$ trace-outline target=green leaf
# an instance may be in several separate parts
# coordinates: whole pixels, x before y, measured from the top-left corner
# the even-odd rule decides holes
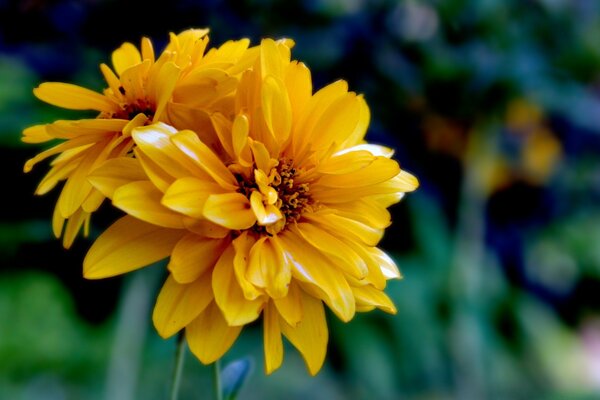
[[[250,358],[244,358],[235,360],[224,367],[221,373],[223,396],[224,400],[234,400],[237,396],[242,387],[253,370],[253,360]]]

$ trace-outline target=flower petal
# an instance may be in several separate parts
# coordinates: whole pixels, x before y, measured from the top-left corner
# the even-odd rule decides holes
[[[127,69],[138,64],[142,62],[141,54],[138,50],[132,43],[126,42],[119,48],[112,52],[112,61],[115,71],[120,75]]]
[[[245,325],[257,319],[263,307],[264,299],[260,297],[254,300],[249,300],[244,297],[244,294],[235,276],[234,267],[234,260],[235,250],[233,246],[229,246],[223,253],[219,259],[214,269],[212,276],[212,286],[215,297],[215,301],[221,310],[229,326]]]
[[[178,242],[172,252],[168,268],[175,280],[179,283],[189,283],[197,279],[207,271],[212,270],[223,251],[229,243],[229,240],[207,238],[193,234],[187,234]]]
[[[263,226],[272,224],[283,218],[283,217],[279,209],[268,203],[266,209],[263,203],[263,196],[259,191],[255,191],[251,193],[250,201],[251,207],[256,217],[257,224]]]
[[[294,327],[290,326],[282,317],[280,320],[281,330],[286,337],[298,350],[302,354],[310,374],[314,376],[320,370],[325,359],[328,339],[328,332],[323,305],[321,301],[312,297],[305,293],[302,293],[301,298],[303,313],[302,321]]]
[[[200,314],[210,303],[214,297],[211,288],[211,283],[210,272],[188,284],[181,284],[175,281],[172,275],[169,275],[158,296],[152,317],[156,329],[162,338],[168,338],[181,329],[186,326]]]
[[[263,332],[264,354],[265,370],[266,374],[270,374],[281,366],[283,359],[283,344],[281,336],[281,331],[278,313],[272,302],[269,302],[265,308],[263,319]]]
[[[276,138],[277,142],[281,144],[285,142],[289,136],[292,123],[292,117],[290,99],[282,81],[274,76],[267,76],[263,82],[261,96],[262,94],[262,108],[264,118],[267,126],[272,136]]]
[[[351,239],[360,241],[369,246],[375,246],[381,239],[383,235],[383,229],[377,229],[358,221],[330,213],[306,213],[303,217],[316,225],[321,227],[330,233],[340,236],[347,236]]]
[[[110,138],[108,138],[95,144],[87,150],[78,166],[69,177],[60,195],[57,203],[60,209],[61,214],[66,218],[70,217],[76,210],[80,208],[82,204],[89,194],[94,189],[87,179],[89,173],[95,169],[99,165],[106,160],[111,147]]]
[[[240,236],[233,240],[233,245],[235,250],[234,263],[234,268],[237,280],[243,290],[245,298],[249,300],[254,300],[262,293],[251,283],[246,278],[246,274],[248,267],[250,250],[254,245],[256,241],[254,238],[245,231]]]
[[[373,306],[379,308],[384,311],[391,314],[396,314],[397,310],[390,298],[382,291],[371,285],[365,285],[358,287],[353,287],[352,290],[357,303],[357,307],[368,307]]]
[[[336,264],[345,272],[358,279],[362,279],[367,275],[368,271],[367,265],[353,249],[345,242],[334,235],[309,223],[299,223],[291,229],[295,229],[306,241],[319,250],[327,254],[338,261]]]
[[[225,194],[214,194],[209,196],[204,205],[204,217],[217,224],[230,229],[238,230],[247,229],[253,226],[256,221],[256,217],[251,209],[250,203],[246,197],[240,193],[229,193]]]
[[[347,281],[341,272],[322,254],[303,240],[300,236],[290,231],[286,231],[282,234],[278,235],[284,249],[286,258],[291,262],[293,277],[299,281],[309,285],[321,299],[325,301],[335,314],[343,321],[349,321],[354,316],[355,310],[355,301],[350,287]],[[308,286],[302,285],[303,289]]]
[[[194,320],[186,327],[186,337],[191,351],[202,363],[209,364],[219,359],[231,346],[237,338],[242,328],[241,326],[228,326],[217,305],[213,302]]]
[[[177,178],[192,176],[209,179],[208,175],[174,145],[170,138],[178,131],[173,128],[163,123],[157,123],[147,126],[135,128],[132,133],[132,136],[141,151],[146,155],[149,160],[172,177]]]
[[[372,162],[360,169],[345,174],[327,175],[323,175],[316,183],[314,188],[324,186],[328,188],[355,188],[375,185],[389,180],[395,177],[400,171],[400,167],[396,161],[383,157],[377,157]],[[348,158],[354,153],[347,153],[348,155],[341,157]],[[348,163],[354,163],[354,161],[349,160]]]
[[[42,125],[37,125],[29,127],[23,130],[23,135],[21,140],[26,143],[42,143],[54,139],[54,137],[48,134],[46,128],[46,124]]]
[[[117,104],[105,96],[94,91],[72,84],[57,82],[45,82],[33,90],[34,95],[45,102],[59,107],[76,110],[93,110],[110,112],[118,108]]]
[[[212,194],[217,194],[225,192],[219,185],[213,182],[201,180],[193,177],[179,178],[169,186],[162,199],[162,204],[170,209],[181,213],[193,218],[203,218],[203,211],[206,199]]]
[[[153,123],[162,119],[163,113],[168,102],[171,98],[174,89],[181,72],[180,68],[174,62],[166,62],[158,74],[157,80],[155,97],[156,107],[153,119]]]
[[[180,230],[168,229],[149,224],[129,216],[125,216],[118,220],[99,236],[90,249],[83,262],[83,275],[88,279],[98,279],[117,275],[143,267],[169,256],[173,248],[184,232]]]
[[[246,278],[257,287],[264,288],[271,298],[280,298],[287,295],[288,290],[291,278],[291,266],[287,258],[285,257],[284,252],[275,235],[274,237],[263,237],[256,242],[250,251],[248,266],[246,273]]]
[[[186,131],[181,131],[174,135],[171,139],[176,146],[225,189],[232,190],[237,190],[237,182],[235,178],[218,156],[202,142],[194,132],[188,130]]]
[[[112,199],[115,190],[124,185],[135,181],[141,181],[147,179],[146,175],[138,160],[130,157],[118,157],[120,158],[110,159],[106,161],[88,175],[88,180],[93,186],[107,197]]]
[[[288,292],[286,296],[278,299],[274,299],[273,302],[282,318],[290,325],[294,327],[299,323],[302,318],[303,313],[302,313],[301,290],[296,283],[292,280],[290,284]]]
[[[162,193],[149,181],[138,181],[129,183],[119,188],[114,192],[113,199],[113,204],[130,215],[146,222],[167,228],[183,229],[184,227],[181,215],[165,207],[161,203]]]

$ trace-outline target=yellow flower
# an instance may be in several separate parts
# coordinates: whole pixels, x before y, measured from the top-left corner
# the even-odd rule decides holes
[[[212,49],[205,54],[208,42],[207,29],[185,31],[177,35],[172,34],[168,46],[156,60],[151,40],[143,37],[140,51],[132,43],[125,43],[112,54],[113,70],[103,63],[100,67],[108,87],[103,94],[72,84],[53,82],[43,83],[33,91],[39,99],[56,106],[77,110],[92,110],[98,112],[97,118],[72,121],[59,120],[51,124],[34,126],[24,130],[23,141],[30,143],[40,143],[58,139],[63,141],[26,162],[24,170],[28,173],[35,164],[48,157],[59,154],[51,163],[52,168],[37,187],[36,194],[41,195],[47,193],[61,181],[66,180],[54,210],[53,229],[56,236],[60,237],[67,219],[63,240],[64,247],[69,247],[83,225],[86,233],[91,214],[98,209],[105,197],[86,180],[90,173],[107,159],[119,158],[121,170],[128,171],[135,161],[131,157],[132,148],[131,129],[158,121],[167,122],[177,127],[179,122],[196,129],[211,130],[197,115],[208,110],[226,112],[229,98],[237,83],[233,75],[248,67],[258,51],[247,52],[249,41],[245,39],[226,43],[218,49]],[[190,93],[204,93],[201,99],[184,105],[180,104],[190,98]],[[183,111],[184,107],[197,122],[189,126],[185,122],[190,119]],[[127,175],[128,179],[137,179],[136,175]]]
[[[134,129],[135,154],[140,163],[129,174],[148,178],[124,184],[114,160],[97,169],[93,179],[117,207],[128,213],[99,237],[84,260],[84,276],[93,279],[124,273],[170,256],[170,274],[157,299],[152,321],[161,336],[168,337],[184,328],[191,351],[205,364],[219,359],[235,341],[243,326],[263,317],[265,369],[269,374],[280,366],[283,358],[282,334],[302,353],[310,373],[317,374],[324,360],[328,337],[323,302],[343,321],[350,321],[356,312],[378,308],[394,314],[395,306],[383,291],[387,279],[401,277],[392,259],[376,247],[391,219],[386,208],[417,187],[419,182],[391,159],[391,149],[363,142],[370,115],[363,97],[348,91],[346,82],[338,81],[312,94],[310,71],[301,63],[291,62],[289,46],[266,39],[261,43],[259,57],[251,68],[243,73],[234,100],[235,114],[232,122],[225,116],[213,115],[219,145],[208,146],[192,130],[178,130],[162,123]]]

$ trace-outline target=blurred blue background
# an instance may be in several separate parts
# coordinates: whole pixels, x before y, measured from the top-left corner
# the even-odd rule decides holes
[[[600,2],[593,0],[324,0],[172,1],[158,7],[149,2],[28,0],[0,3],[0,168],[3,178],[0,223],[0,399],[166,399],[173,366],[174,340],[162,341],[151,326],[150,311],[164,273],[160,266],[102,281],[84,281],[80,265],[91,241],[80,238],[68,252],[51,235],[50,218],[57,193],[35,198],[32,193],[46,169],[43,164],[24,176],[21,165],[41,148],[19,143],[23,127],[82,115],[50,107],[32,97],[32,88],[47,80],[72,82],[100,90],[104,88],[97,64],[110,61],[110,52],[126,40],[137,44],[143,35],[151,37],[160,49],[169,33],[192,27],[210,27],[213,45],[235,38],[290,37],[297,42],[292,54],[311,68],[316,89],[339,78],[348,80],[352,89],[365,95],[373,116],[368,139],[395,147],[401,166],[419,177],[422,187],[392,209],[394,220],[381,245],[397,260],[405,279],[390,282],[387,290],[399,308],[396,317],[377,312],[360,315],[346,325],[329,315],[331,337],[326,365],[316,378],[309,377],[298,354],[288,346],[282,369],[267,378],[262,371],[262,342],[260,325],[248,327],[226,359],[254,356],[255,369],[239,399],[456,399],[583,399],[600,398]],[[198,399],[209,394],[210,372],[189,355],[180,399]],[[114,215],[106,208],[92,219],[94,236],[110,223]]]

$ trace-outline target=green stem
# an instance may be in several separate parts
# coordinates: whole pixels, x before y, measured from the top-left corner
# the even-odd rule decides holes
[[[218,360],[213,363],[213,383],[215,394],[215,396],[216,400],[223,400],[223,394],[220,375],[220,361]]]
[[[180,332],[177,338],[177,345],[175,359],[175,367],[174,371],[170,396],[170,400],[177,400],[179,391],[185,356],[186,342],[183,332]]]

